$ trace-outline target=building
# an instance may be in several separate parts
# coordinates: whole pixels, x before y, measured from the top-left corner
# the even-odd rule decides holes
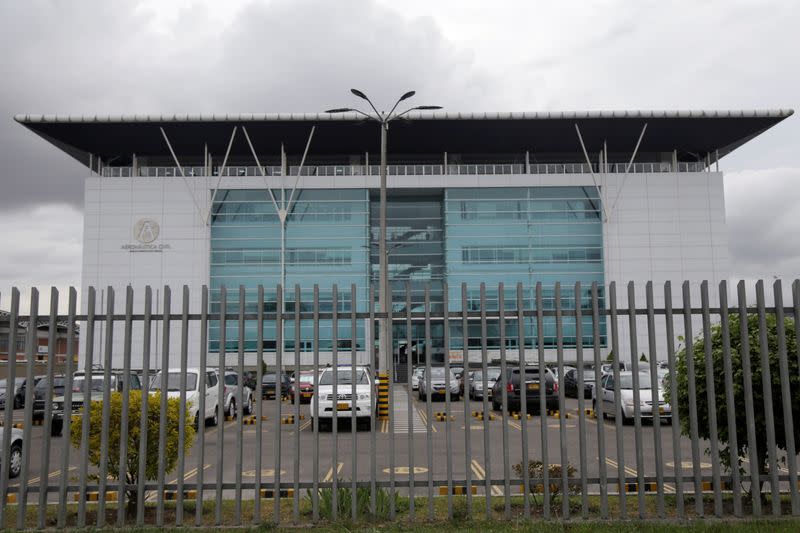
[[[393,122],[389,134],[388,254],[394,314],[406,313],[405,292],[408,283],[414,312],[429,298],[435,313],[443,308],[445,284],[449,311],[480,309],[482,282],[488,310],[498,309],[498,282],[503,282],[506,309],[514,309],[520,282],[525,308],[534,306],[534,284],[542,281],[544,309],[555,307],[555,282],[560,282],[563,307],[575,309],[574,282],[581,281],[584,307],[593,281],[600,287],[601,306],[607,306],[608,284],[616,281],[618,306],[627,307],[626,282],[635,280],[638,304],[643,306],[645,281],[654,281],[657,305],[663,301],[663,282],[671,280],[678,301],[681,281],[691,279],[694,292],[703,279],[714,285],[728,276],[728,252],[721,158],[793,113],[790,109],[773,111],[617,112],[579,113],[411,114],[408,121]],[[356,115],[280,114],[266,115],[65,117],[24,115],[15,119],[86,166],[82,306],[86,311],[88,286],[97,287],[97,313],[106,308],[106,286],[115,288],[115,311],[123,311],[126,285],[134,287],[136,313],[144,309],[144,286],[152,286],[153,305],[163,311],[165,286],[171,287],[171,311],[181,311],[183,285],[189,286],[191,312],[199,312],[202,286],[210,287],[210,312],[219,312],[224,285],[229,316],[239,314],[239,286],[244,286],[247,313],[257,309],[257,287],[263,284],[265,312],[276,311],[276,286],[284,280],[286,310],[294,310],[295,284],[299,285],[301,310],[310,310],[314,284],[318,284],[322,311],[331,310],[335,283],[339,310],[367,311],[370,292],[378,277],[377,230],[379,173],[379,128]],[[337,347],[349,353],[355,327],[357,351],[365,361],[375,333],[366,321],[339,320]],[[430,339],[433,360],[462,358],[463,336],[461,320],[450,323],[450,347],[442,346],[443,323],[434,324]],[[467,336],[470,358],[480,357],[480,323],[470,320]],[[311,325],[302,325],[299,337],[303,363],[311,362]],[[575,319],[564,319],[566,358],[574,357]],[[330,356],[333,337],[329,320],[320,329],[322,361]],[[543,323],[548,358],[555,357],[555,319]],[[487,331],[489,358],[499,354],[498,325],[490,321]],[[189,360],[196,363],[201,347],[199,327],[191,325]],[[209,329],[208,348],[212,362],[221,344],[219,323]],[[275,324],[265,326],[267,363],[274,363]],[[395,351],[405,355],[405,322],[394,324]],[[246,324],[247,362],[253,363],[257,328]],[[292,363],[296,333],[287,324],[284,362]],[[227,353],[236,353],[237,324],[232,320],[227,329]],[[415,346],[425,345],[424,325],[415,320],[411,335]],[[159,327],[151,337],[152,367],[160,361]],[[609,350],[606,321],[602,321],[600,342],[604,355]],[[178,358],[180,335],[171,333],[170,357]],[[517,358],[517,339],[508,333],[508,358]],[[528,320],[526,345],[536,346],[536,330]],[[95,332],[95,354],[101,354],[103,326]],[[590,322],[584,321],[585,346],[592,345]],[[639,328],[640,346],[647,347],[644,328]],[[120,349],[114,351],[114,365],[121,365]],[[621,324],[621,338],[627,338],[627,324]],[[122,325],[113,338],[119,346]],[[141,342],[140,327],[133,334]]]
[[[10,338],[11,326],[10,313],[0,309],[0,378],[6,378],[8,370],[8,361],[17,361],[17,376],[24,376],[27,362],[27,342],[29,334],[29,324],[28,320],[17,321],[14,348],[11,352],[15,355],[10,356]],[[79,327],[75,325],[72,340],[72,351],[69,350],[69,329],[67,321],[57,321],[53,333],[55,341],[53,348],[53,361],[58,369],[62,368],[67,359],[68,354],[72,353],[73,357],[77,358],[79,346]],[[49,317],[38,317],[36,328],[36,347],[33,349],[36,375],[41,374],[48,360],[49,351],[50,323]]]

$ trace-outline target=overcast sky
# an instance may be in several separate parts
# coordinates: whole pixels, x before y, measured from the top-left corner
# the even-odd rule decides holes
[[[4,0],[0,5],[0,266],[0,309],[8,309],[10,286],[22,289],[80,286],[84,167],[13,121],[16,113],[100,114],[157,113],[311,112],[357,104],[347,90],[356,86],[387,105],[408,88],[417,90],[416,104],[440,104],[450,111],[532,111],[551,110],[800,108],[799,2],[793,1],[639,1],[519,2],[388,0],[318,1],[298,0],[202,2],[198,0],[84,1]],[[800,117],[794,115],[721,161],[726,175],[726,200],[733,278],[800,278],[800,164],[798,160]]]

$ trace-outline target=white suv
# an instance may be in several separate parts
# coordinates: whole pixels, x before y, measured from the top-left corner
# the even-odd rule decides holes
[[[347,419],[352,418],[352,410],[355,406],[357,420],[371,428],[373,414],[375,410],[375,397],[374,384],[367,367],[355,366],[356,398],[352,398],[353,367],[347,366],[341,366],[336,369],[337,383],[337,398],[333,399],[333,381],[335,368],[330,367],[326,368],[320,373],[318,387],[312,399],[310,411],[312,415],[318,418],[320,426],[333,424],[333,417]]]
[[[200,426],[199,405],[200,371],[196,368],[189,368],[186,372],[186,387],[187,421],[192,420],[197,430]],[[205,380],[205,413],[203,417],[204,422],[211,421],[211,425],[217,426],[218,422],[219,380],[216,371],[206,371]],[[167,388],[168,392],[168,398],[180,398],[180,384],[181,368],[169,368]],[[152,379],[150,383],[150,391],[161,390],[162,374],[160,370]]]

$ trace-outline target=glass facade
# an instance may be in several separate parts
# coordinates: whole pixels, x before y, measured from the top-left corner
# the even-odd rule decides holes
[[[312,312],[313,286],[318,283],[320,294],[320,312],[330,312],[332,308],[332,288],[335,283],[338,289],[338,310],[350,311],[352,307],[351,286],[356,286],[356,310],[362,312],[367,310],[369,267],[368,233],[369,229],[369,199],[366,189],[320,190],[297,190],[285,224],[284,264],[285,270],[285,310],[294,311],[294,286],[301,286],[301,311]],[[239,312],[239,286],[244,285],[246,292],[247,312],[256,312],[258,285],[264,285],[264,312],[276,312],[276,288],[281,282],[281,222],[267,190],[218,190],[212,208],[211,227],[210,296],[212,313],[220,309],[221,286],[227,288],[227,312],[234,318]],[[338,320],[338,347],[349,350],[352,334],[350,320]],[[331,322],[327,321],[320,324],[320,350],[330,351],[332,344]],[[312,324],[301,324],[301,350],[311,351]],[[218,352],[220,338],[219,323],[209,326],[209,351]],[[256,350],[257,325],[249,322],[246,326],[246,350]],[[272,351],[275,346],[275,324],[267,322],[264,330],[265,350]],[[287,350],[294,350],[295,333],[292,323],[286,323],[284,330]],[[289,191],[275,190],[274,194],[279,206],[289,202]],[[227,339],[235,339],[238,334],[235,320],[227,325]],[[359,339],[364,338],[364,325],[362,321],[357,325]],[[236,351],[236,342],[227,342],[227,351]]]
[[[387,247],[394,314],[406,313],[406,285],[410,284],[413,312],[423,311],[425,288],[429,288],[433,314],[442,310],[444,282],[449,286],[448,303],[450,312],[462,310],[461,286],[466,284],[468,310],[480,310],[480,284],[485,283],[487,311],[498,310],[498,283],[503,283],[506,310],[516,309],[517,284],[522,284],[525,308],[534,308],[536,282],[543,283],[543,309],[555,309],[555,282],[561,282],[562,309],[575,310],[574,283],[580,281],[583,287],[581,307],[590,312],[589,295],[592,282],[597,282],[603,308],[603,243],[600,199],[595,187],[566,187],[421,189],[412,193],[390,193],[387,204]],[[311,311],[314,284],[319,284],[321,312],[332,309],[332,285],[338,285],[338,310],[352,309],[351,286],[356,286],[356,311],[367,311],[368,288],[372,283],[377,301],[379,208],[378,195],[365,189],[299,190],[286,220],[284,252],[287,312],[294,310],[294,285],[300,284],[302,311]],[[256,310],[257,285],[265,286],[265,311],[275,311],[275,289],[281,280],[281,225],[269,192],[262,190],[218,190],[213,206],[211,230],[211,312],[219,310],[221,286],[227,287],[228,312],[234,318],[238,312],[238,286],[246,286],[248,313]],[[339,320],[338,347],[349,350],[352,336],[350,320]],[[433,325],[431,333],[435,360],[443,358],[442,325]],[[330,321],[320,322],[320,350],[329,351],[333,343]],[[555,318],[545,317],[543,342],[548,347],[555,346]],[[450,325],[451,351],[464,347],[460,321]],[[566,348],[575,344],[575,321],[566,316],[563,323]],[[499,347],[498,323],[489,321],[487,344],[490,349]],[[312,325],[301,325],[301,351],[311,351]],[[275,324],[264,325],[265,350],[275,350]],[[480,348],[480,324],[475,323],[467,333],[470,348]],[[526,320],[526,346],[537,345],[535,320]],[[254,352],[257,332],[255,324],[246,324],[247,350]],[[516,349],[516,324],[507,320],[507,348]],[[219,325],[209,327],[210,352],[219,350]],[[406,342],[405,324],[396,325],[393,332],[395,347]],[[294,350],[294,332],[291,322],[285,328],[286,350]],[[413,324],[412,338],[421,345],[425,337],[423,324]],[[591,318],[584,320],[584,346],[592,345]],[[358,321],[356,345],[364,348],[365,323]],[[228,326],[228,339],[236,338],[237,326],[234,320]],[[278,205],[288,199],[275,190]],[[601,327],[601,344],[606,345],[604,322]],[[236,351],[234,341],[226,349]]]

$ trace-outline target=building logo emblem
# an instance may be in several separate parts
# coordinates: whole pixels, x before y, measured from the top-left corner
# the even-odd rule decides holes
[[[137,221],[134,226],[133,233],[135,239],[142,244],[150,244],[158,238],[160,230],[159,224],[154,219],[145,218]]]
[[[156,220],[149,218],[140,218],[133,226],[132,235],[137,243],[125,244],[121,245],[121,249],[131,252],[160,252],[171,249],[171,244],[155,243],[160,234],[160,225]]]

